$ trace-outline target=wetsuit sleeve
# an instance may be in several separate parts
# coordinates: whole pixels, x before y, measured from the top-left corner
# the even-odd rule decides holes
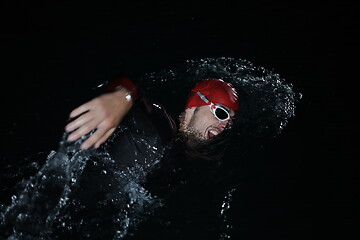
[[[106,92],[110,92],[115,91],[123,87],[127,89],[129,92],[134,103],[136,102],[138,105],[142,105],[145,111],[149,113],[150,114],[153,112],[154,108],[154,102],[147,96],[145,92],[139,85],[134,78],[126,76],[120,76],[108,82],[106,86],[105,85],[105,90]]]
[[[122,87],[126,88],[130,93],[131,97],[133,100],[134,101],[138,99],[139,97],[139,92],[138,88],[136,84],[133,80],[128,77],[122,76],[124,77],[119,77],[114,79],[108,83],[106,87],[106,91],[110,92],[115,91]]]

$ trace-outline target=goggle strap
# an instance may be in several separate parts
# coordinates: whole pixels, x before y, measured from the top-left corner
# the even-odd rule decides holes
[[[205,103],[209,103],[209,100],[202,94],[198,91],[197,93],[199,96]]]

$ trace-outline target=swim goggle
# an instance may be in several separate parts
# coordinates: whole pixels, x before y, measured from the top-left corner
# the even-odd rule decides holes
[[[224,121],[231,120],[233,119],[230,114],[229,111],[220,105],[214,103],[210,101],[202,94],[198,91],[197,93],[202,100],[206,103],[210,103],[210,105],[209,105],[211,113],[215,116],[214,117],[220,121]]]

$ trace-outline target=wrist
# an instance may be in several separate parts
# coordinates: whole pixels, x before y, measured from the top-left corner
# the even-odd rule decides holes
[[[130,91],[124,87],[120,86],[118,87],[112,92],[110,93],[112,94],[118,99],[122,99],[126,100],[126,102],[130,103],[132,106],[132,104],[134,101],[133,97],[132,96]]]
[[[128,78],[126,77],[119,77],[109,82],[106,89],[111,92],[119,90],[123,88],[125,88],[127,91],[127,95],[125,96],[128,101],[135,101],[138,97],[138,93],[136,85]]]

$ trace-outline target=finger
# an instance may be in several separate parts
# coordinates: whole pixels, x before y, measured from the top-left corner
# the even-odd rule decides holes
[[[87,140],[82,143],[81,148],[82,149],[86,149],[94,145],[98,140],[102,138],[106,132],[107,131],[103,128],[98,128]]]
[[[109,138],[115,130],[117,128],[115,127],[110,129],[94,144],[94,148],[97,148]]]
[[[71,112],[69,116],[71,118],[77,117],[78,116],[85,112],[90,110],[91,109],[91,105],[92,101],[91,101],[89,102],[88,102],[78,107]]]
[[[89,121],[85,124],[81,126],[75,131],[70,134],[67,139],[69,141],[74,141],[89,133],[90,131],[94,130],[97,126],[97,122],[94,120],[90,120],[92,121]]]
[[[68,124],[66,125],[65,130],[68,132],[70,132],[84,125],[93,119],[93,117],[91,113],[86,113],[82,115]]]

